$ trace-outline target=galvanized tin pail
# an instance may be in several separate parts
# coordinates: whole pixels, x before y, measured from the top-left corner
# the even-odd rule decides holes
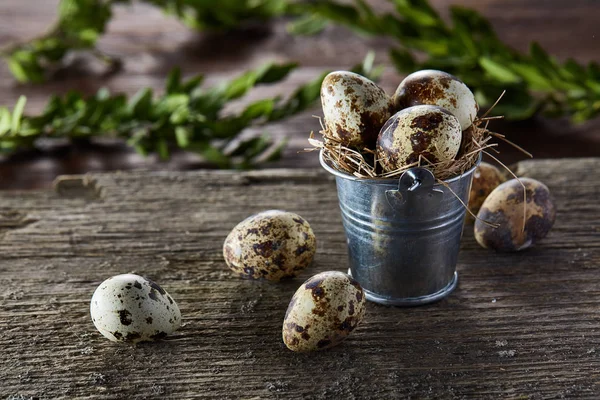
[[[461,175],[445,181],[452,191],[440,184],[436,184],[433,174],[425,168],[413,168],[403,173],[399,179],[363,179],[336,170],[326,163],[321,152],[320,159],[322,166],[336,177],[339,202],[349,250],[350,273],[361,285],[365,291],[367,299],[381,304],[404,306],[422,305],[436,301],[446,296],[456,287],[457,281],[456,267],[466,210],[457,197],[467,204],[473,173],[475,166]]]

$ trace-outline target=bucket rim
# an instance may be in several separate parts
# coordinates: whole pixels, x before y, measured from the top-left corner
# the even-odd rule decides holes
[[[339,171],[330,166],[325,160],[323,156],[323,151],[322,148],[319,152],[319,160],[322,167],[327,171],[337,177],[353,181],[358,181],[366,183],[379,184],[397,184],[400,177],[394,178],[362,178],[354,176],[345,172]],[[445,183],[451,183],[459,180],[463,177],[472,174],[475,169],[479,166],[482,160],[482,154],[480,153],[476,163],[470,169],[459,175],[448,179],[443,181]],[[436,186],[440,184],[437,182]]]

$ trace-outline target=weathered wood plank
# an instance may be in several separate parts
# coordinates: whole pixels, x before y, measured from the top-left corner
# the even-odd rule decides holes
[[[478,248],[470,229],[466,229],[459,261],[460,286],[449,298],[431,306],[405,309],[368,304],[368,318],[345,343],[330,351],[314,354],[294,354],[285,348],[280,337],[281,322],[291,295],[306,277],[324,270],[347,270],[345,242],[333,180],[321,171],[271,170],[248,173],[214,172],[138,172],[66,177],[57,182],[55,191],[0,193],[0,398],[15,395],[38,398],[213,398],[217,399],[336,398],[598,398],[600,394],[600,193],[600,158],[568,161],[535,161],[517,164],[518,174],[544,180],[556,198],[558,213],[554,230],[539,246],[518,254],[498,254]],[[317,236],[319,248],[314,265],[297,279],[279,284],[244,280],[231,276],[221,257],[221,245],[229,230],[248,214],[270,208],[282,208],[300,213],[309,220]],[[133,347],[108,342],[95,331],[87,310],[94,288],[108,276],[132,271],[152,277],[166,288],[179,303],[185,324],[170,340]]]

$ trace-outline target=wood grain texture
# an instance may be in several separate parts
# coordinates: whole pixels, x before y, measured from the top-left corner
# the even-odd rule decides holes
[[[366,320],[341,346],[321,353],[296,354],[286,349],[281,340],[281,325],[289,299],[303,280],[320,271],[347,269],[345,242],[333,179],[320,170],[268,170],[245,173],[219,172],[139,172],[60,177],[53,190],[0,193],[0,398],[69,398],[176,399],[191,398],[238,399],[376,399],[411,398],[536,399],[581,398],[598,399],[600,390],[600,159],[575,159],[568,162],[545,160],[520,163],[514,168],[520,175],[540,179],[549,186],[559,210],[553,231],[538,246],[517,254],[499,254],[479,248],[470,228],[466,228],[459,260],[460,285],[450,297],[436,304],[415,308],[384,307],[368,303]],[[230,229],[249,214],[274,207],[299,213],[312,224],[319,244],[315,264],[296,279],[281,283],[246,281],[231,275],[222,258],[222,244]],[[177,301],[183,314],[183,327],[166,341],[132,347],[109,342],[96,332],[89,316],[89,299],[98,284],[114,274],[134,272],[156,279]]]
[[[33,113],[41,110],[51,94],[61,94],[74,89],[91,94],[101,87],[109,87],[112,91],[132,94],[146,85],[161,93],[167,71],[179,65],[186,76],[202,73],[206,74],[208,85],[236,75],[268,60],[297,61],[303,66],[280,85],[258,88],[231,108],[235,109],[259,98],[289,93],[300,84],[309,81],[326,69],[347,69],[360,62],[371,47],[378,52],[378,62],[389,65],[380,84],[391,94],[403,77],[394,72],[386,53],[391,43],[387,40],[359,37],[342,28],[328,28],[323,34],[313,37],[294,37],[286,34],[285,21],[280,21],[262,29],[234,34],[220,35],[192,32],[176,20],[145,4],[136,3],[132,6],[118,6],[106,33],[99,42],[100,50],[124,59],[124,69],[116,75],[103,76],[95,63],[76,63],[58,73],[54,79],[43,85],[15,85],[4,62],[0,64],[0,105],[13,105],[20,94],[28,95],[27,111]],[[529,42],[536,40],[561,61],[571,57],[581,62],[600,61],[598,22],[600,18],[600,8],[595,0],[538,0],[530,1],[508,0],[431,0],[432,4],[444,15],[448,17],[448,6],[456,4],[476,9],[489,19],[501,38],[517,49],[527,52]],[[56,175],[136,168],[180,170],[207,167],[198,156],[180,152],[168,163],[160,163],[157,157],[143,158],[121,144],[105,147],[59,147],[45,153],[33,152],[0,161],[0,189],[49,187]],[[581,126],[573,126],[563,121],[551,121],[540,118],[520,123],[492,123],[490,128],[502,133],[540,158],[600,156],[600,120],[591,121]],[[0,47],[36,36],[48,29],[55,17],[58,0],[2,0],[0,4]],[[257,134],[267,131],[276,138],[289,137],[289,145],[282,160],[270,167],[317,167],[316,159],[299,156],[297,151],[307,146],[308,132],[319,130],[319,122],[311,115],[321,115],[317,106],[296,117],[264,128],[252,129],[246,134]],[[504,162],[511,163],[524,158],[522,154],[508,146],[503,146],[501,156]],[[391,5],[385,0],[368,0],[376,9],[389,10]]]

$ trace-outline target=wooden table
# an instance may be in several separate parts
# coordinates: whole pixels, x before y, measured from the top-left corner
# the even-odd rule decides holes
[[[303,66],[283,83],[274,87],[264,87],[254,91],[239,104],[263,97],[289,93],[296,87],[328,69],[346,69],[361,61],[369,49],[377,50],[377,61],[388,66],[380,84],[391,94],[402,79],[393,69],[387,55],[390,41],[356,36],[343,28],[328,28],[323,34],[308,38],[293,37],[286,34],[286,21],[278,21],[266,29],[222,35],[194,33],[173,18],[165,16],[154,7],[137,3],[132,6],[116,6],[115,16],[98,45],[101,50],[122,59],[125,67],[119,74],[107,76],[97,73],[95,63],[85,69],[78,63],[63,70],[45,85],[16,86],[4,63],[0,63],[0,105],[13,105],[21,93],[28,96],[27,112],[35,113],[41,110],[51,94],[61,94],[74,89],[90,94],[102,87],[108,87],[112,91],[133,94],[142,87],[151,86],[158,94],[163,90],[166,73],[175,66],[180,66],[186,76],[205,72],[208,85],[234,76],[249,68],[258,66],[267,60],[297,60]],[[432,4],[446,17],[451,3],[476,9],[489,19],[501,38],[520,51],[528,51],[529,42],[536,41],[561,61],[571,57],[582,63],[593,61],[600,62],[600,8],[596,0],[431,0]],[[0,162],[0,189],[16,189],[49,187],[56,175],[137,168],[181,170],[207,167],[200,158],[186,154],[178,154],[168,163],[160,163],[155,156],[145,159],[123,145],[60,147],[45,153],[25,153]],[[504,134],[540,158],[600,156],[600,119],[591,121],[581,126],[572,126],[566,122],[539,118],[525,122],[504,124],[493,123],[490,128]],[[34,37],[46,31],[56,16],[57,0],[1,0],[0,5],[0,47]],[[297,151],[307,146],[308,132],[319,129],[318,121],[311,116],[322,112],[316,107],[296,117],[270,126],[265,129],[276,138],[287,136],[290,140],[283,159],[274,167],[317,167],[317,161],[297,155]],[[524,158],[522,154],[508,146],[502,146],[503,162],[511,163]],[[389,10],[391,5],[385,0],[368,0],[376,9]]]
[[[345,240],[333,180],[321,170],[267,170],[244,173],[222,172],[134,172],[61,177],[53,190],[0,193],[0,398],[106,398],[323,399],[466,398],[485,399],[600,398],[600,159],[522,161],[513,169],[520,175],[545,181],[555,197],[558,211],[556,223],[549,236],[532,249],[516,254],[499,254],[480,248],[474,240],[471,227],[466,228],[458,264],[459,286],[453,294],[436,304],[414,308],[386,307],[368,303],[366,321],[339,347],[313,354],[296,354],[286,349],[281,340],[281,324],[289,299],[303,280],[320,271],[347,269]],[[278,283],[244,280],[231,275],[222,258],[222,243],[231,228],[249,214],[274,207],[299,213],[312,224],[319,243],[315,264],[294,280]],[[165,287],[181,306],[184,324],[169,340],[132,347],[107,341],[95,330],[88,313],[90,297],[99,283],[112,275],[129,272],[147,275]]]

